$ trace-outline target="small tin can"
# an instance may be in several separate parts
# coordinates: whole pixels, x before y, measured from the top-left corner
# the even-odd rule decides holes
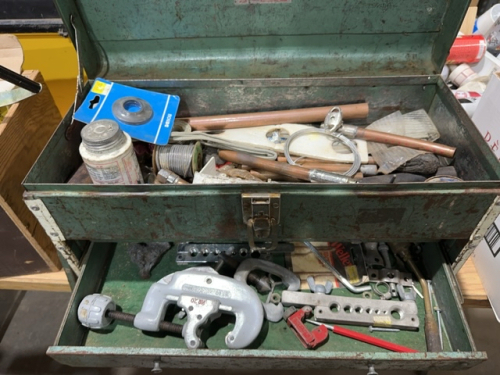
[[[483,57],[487,49],[487,44],[485,38],[481,35],[468,35],[457,37],[451,48],[448,56],[446,62],[448,64],[475,63],[480,61]]]
[[[133,148],[131,137],[120,129],[118,123],[112,120],[100,120],[87,124],[81,131],[82,142],[79,149],[80,153],[92,180],[96,184],[135,184],[144,183],[137,158]]]

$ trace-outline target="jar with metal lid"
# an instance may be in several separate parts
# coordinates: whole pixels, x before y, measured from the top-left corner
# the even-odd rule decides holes
[[[133,148],[131,137],[120,129],[118,123],[112,120],[100,120],[87,124],[81,131],[82,142],[79,149],[80,153],[92,180],[94,184],[135,184],[144,183],[137,158]]]

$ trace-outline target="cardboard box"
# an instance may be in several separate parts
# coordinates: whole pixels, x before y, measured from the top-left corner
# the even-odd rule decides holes
[[[500,280],[498,270],[500,270],[500,217],[498,217],[495,222],[487,231],[484,238],[474,252],[473,257],[477,270],[487,294],[498,321],[500,322],[500,290],[498,287]],[[500,72],[497,72],[492,75],[487,87],[472,119],[488,144],[500,161]]]

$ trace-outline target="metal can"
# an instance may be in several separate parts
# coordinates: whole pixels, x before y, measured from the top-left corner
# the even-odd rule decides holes
[[[135,184],[144,183],[137,158],[133,148],[131,137],[120,129],[118,123],[112,120],[100,120],[87,124],[81,131],[82,142],[79,149],[80,153],[92,180],[94,184]]]
[[[448,64],[475,63],[480,61],[485,54],[487,48],[487,44],[485,38],[481,35],[468,35],[457,37],[451,48],[448,56],[446,62]]]
[[[478,92],[472,91],[458,91],[460,90],[452,91],[456,99],[457,99],[465,110],[467,114],[471,117],[474,113],[482,96],[482,94]]]

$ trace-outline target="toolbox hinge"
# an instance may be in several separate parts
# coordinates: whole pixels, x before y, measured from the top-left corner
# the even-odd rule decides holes
[[[242,193],[242,206],[243,220],[247,227],[247,232],[250,249],[252,252],[257,251],[268,251],[273,250],[277,247],[278,241],[278,229],[280,221],[280,213],[281,197],[279,193]],[[270,243],[269,245],[260,247],[256,245],[256,241]]]

